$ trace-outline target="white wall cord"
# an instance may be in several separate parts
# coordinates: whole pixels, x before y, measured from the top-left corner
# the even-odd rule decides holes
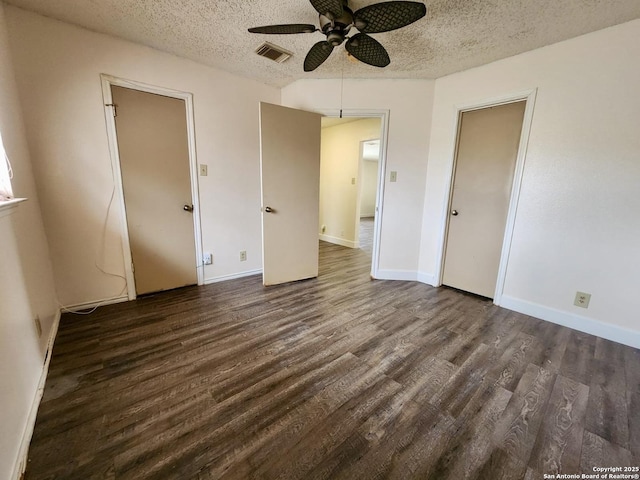
[[[96,255],[94,265],[99,271],[105,275],[120,278],[124,281],[124,286],[117,296],[120,297],[127,291],[127,280],[125,276],[107,271],[107,270],[98,264],[98,259],[104,257],[106,239],[107,227],[110,213],[115,195],[115,180],[111,194],[103,224],[101,237],[101,241],[96,252]],[[88,315],[93,313],[100,307],[110,302],[110,300],[105,300],[99,303],[87,310],[80,309],[78,310],[70,309],[62,305],[56,294],[56,300],[62,312],[80,315]],[[112,177],[113,178],[115,174],[113,169],[113,165],[111,165]]]

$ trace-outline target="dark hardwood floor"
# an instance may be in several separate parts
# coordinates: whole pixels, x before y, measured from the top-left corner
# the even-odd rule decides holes
[[[495,307],[490,301],[448,289],[409,282],[369,281],[369,255],[364,251],[322,243],[320,278],[282,286],[263,288],[259,276],[165,293],[99,309],[92,316],[63,316],[29,455],[26,479],[306,479],[467,479],[542,479],[544,473],[592,473],[593,466],[640,466],[640,351]]]
[[[360,219],[359,230],[359,245],[361,250],[368,254],[370,258],[372,254],[373,245],[374,227],[374,217],[363,217]],[[369,264],[371,262],[369,258]]]

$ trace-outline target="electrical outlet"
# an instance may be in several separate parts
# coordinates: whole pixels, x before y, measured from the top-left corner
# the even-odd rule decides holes
[[[42,329],[41,322],[38,315],[34,319],[34,321],[38,337],[41,337],[42,335]]]
[[[322,225],[321,229],[321,233],[323,234],[326,233],[326,227],[327,229],[326,225]]]
[[[207,176],[208,174],[208,166],[205,164],[201,164],[199,165],[200,171],[200,176]]]
[[[395,171],[391,171],[390,174],[390,182],[396,182],[397,180],[397,172]]]
[[[583,308],[588,308],[591,296],[591,294],[577,291],[576,294],[574,301],[574,305]]]
[[[354,177],[352,177],[351,182],[352,185],[355,185],[356,183],[356,178]]]
[[[240,251],[240,261],[246,261],[247,259],[247,255],[246,251]]]
[[[206,265],[210,265],[213,263],[212,254],[207,252],[208,253],[204,253],[203,258],[203,263]]]

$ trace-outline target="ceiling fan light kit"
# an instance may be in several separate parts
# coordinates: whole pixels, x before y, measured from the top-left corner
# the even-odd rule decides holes
[[[382,68],[390,64],[390,58],[385,48],[376,40],[367,34],[387,32],[406,26],[426,16],[426,7],[423,3],[411,1],[388,1],[367,6],[353,12],[349,7],[348,0],[309,0],[319,14],[319,29],[310,24],[284,24],[250,28],[248,32],[266,34],[290,34],[322,32],[327,38],[313,45],[304,60],[304,71],[309,72],[314,70],[327,60],[334,48],[344,43],[348,54],[366,64]],[[352,28],[356,29],[360,32],[348,38]]]

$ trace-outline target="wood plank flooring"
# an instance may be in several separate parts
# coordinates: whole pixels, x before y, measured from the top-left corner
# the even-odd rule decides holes
[[[373,240],[374,232],[374,217],[361,217],[359,224],[359,248],[365,252],[370,256],[372,255]]]
[[[26,479],[395,479],[542,479],[544,474],[592,473],[593,466],[640,466],[640,351],[496,307],[488,300],[445,288],[436,289],[416,282],[369,281],[369,257],[365,251],[322,243],[320,278],[282,286],[263,288],[259,276],[200,287],[192,287],[102,308],[89,316],[63,316],[29,455]]]

